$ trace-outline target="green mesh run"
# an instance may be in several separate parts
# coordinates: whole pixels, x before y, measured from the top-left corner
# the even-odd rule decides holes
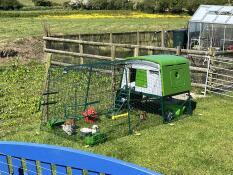
[[[129,134],[130,133],[136,133],[143,129],[161,124],[163,123],[163,118],[159,117],[161,114],[161,98],[152,95],[140,94],[134,92],[134,89],[130,89],[127,84],[122,87],[123,75],[128,73],[126,67],[131,67],[123,61],[115,61],[113,62],[105,62],[82,65],[59,67],[50,67],[49,70],[47,83],[47,88],[44,92],[42,102],[42,128],[47,131],[51,131],[56,134],[83,142],[85,141],[81,137],[80,129],[85,127],[90,128],[94,125],[98,125],[100,129],[100,132],[106,135],[108,140],[118,138]],[[69,136],[63,131],[60,124],[68,119],[75,119],[77,127],[76,130],[76,134]],[[83,113],[91,107],[97,112],[98,119],[93,123],[84,122]],[[139,80],[138,83],[142,86],[146,86],[147,81],[145,72],[140,72],[135,75]],[[118,116],[122,114],[129,114],[113,120],[113,116]],[[52,128],[50,126],[55,123],[59,125]],[[142,114],[146,114],[146,118],[142,118]]]

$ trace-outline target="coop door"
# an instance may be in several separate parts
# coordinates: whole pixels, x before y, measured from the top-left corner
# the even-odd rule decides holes
[[[150,92],[150,94],[157,95],[161,96],[162,95],[161,84],[161,80],[160,76],[159,71],[154,70],[150,70],[149,73],[149,82],[148,86],[149,86],[148,88]]]

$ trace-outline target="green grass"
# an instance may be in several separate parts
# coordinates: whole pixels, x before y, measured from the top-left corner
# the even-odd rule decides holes
[[[31,63],[28,65],[21,65],[13,64],[1,69],[0,74],[0,82],[4,90],[0,92],[0,101],[5,110],[0,112],[1,120],[0,127],[1,129],[0,140],[12,140],[51,144],[71,147],[114,157],[135,163],[142,166],[167,174],[232,174],[233,170],[233,132],[232,128],[233,118],[233,109],[232,111],[233,101],[227,98],[215,96],[197,100],[197,108],[194,112],[194,116],[177,121],[174,126],[162,124],[150,127],[142,131],[140,136],[133,135],[117,139],[98,146],[87,148],[81,146],[78,142],[47,132],[40,130],[40,112],[36,112],[36,105],[40,96],[44,72],[44,65],[37,63]],[[2,118],[8,118],[5,126],[2,119]]]
[[[40,95],[42,91],[42,87],[44,72],[44,65],[35,62],[25,65],[20,65],[16,62],[11,62],[0,70],[0,139],[41,143],[52,144],[76,148],[118,158],[124,160],[132,162],[137,164],[165,174],[233,174],[233,132],[232,128],[233,118],[233,102],[231,99],[215,96],[197,100],[197,108],[192,117],[186,118],[176,122],[174,126],[161,124],[150,127],[142,131],[140,136],[133,135],[117,139],[95,147],[86,148],[71,139],[68,139],[40,129],[40,119],[41,113],[37,111]],[[116,18],[114,19],[47,19],[46,21],[50,24],[52,33],[80,33],[134,31],[139,30],[157,30],[162,28],[167,29],[184,27],[187,23],[187,19],[183,18],[169,19],[134,19],[128,18],[122,19]],[[3,42],[16,40],[20,38],[37,37],[43,37],[42,20],[31,16],[29,17],[20,17],[16,18],[4,17],[0,17],[0,41]],[[27,3],[30,1],[23,0]]]
[[[150,30],[154,31],[162,29],[174,29],[181,28],[186,26],[189,19],[185,17],[169,18],[159,18],[155,19],[147,18],[140,18],[138,19],[130,17],[131,12],[129,11],[73,11],[58,9],[54,9],[52,10],[46,10],[12,11],[0,11],[0,24],[1,22],[0,31],[0,43],[4,43],[10,41],[14,41],[18,39],[32,37],[42,37],[44,33],[43,32],[43,23],[46,22],[49,24],[50,28],[52,34],[59,33],[67,34],[88,33],[94,33],[132,31],[146,31]],[[97,13],[103,15],[116,15],[116,18],[108,18],[84,19],[54,18],[42,18],[39,16],[50,15],[57,15],[82,14],[92,14]],[[117,15],[121,15],[125,15],[125,18],[117,18]]]
[[[49,23],[52,34],[57,33],[63,33],[67,34],[76,33],[86,33],[109,32],[132,31],[142,30],[140,31],[147,30],[158,30],[164,28],[170,29],[173,28],[181,28],[187,24],[187,19],[183,18],[173,19],[140,19],[116,19],[118,18],[112,19],[50,19],[44,20],[32,17],[33,18],[0,18],[1,27],[0,28],[0,40],[5,41],[5,42],[27,37],[35,37],[37,36],[42,37],[43,35],[42,23],[45,21]],[[174,24],[174,19],[176,21]]]

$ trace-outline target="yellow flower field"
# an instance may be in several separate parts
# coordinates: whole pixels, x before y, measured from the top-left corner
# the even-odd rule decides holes
[[[90,19],[107,18],[148,18],[152,19],[161,18],[189,18],[189,16],[185,15],[180,15],[162,14],[150,14],[138,12],[130,12],[132,13],[123,14],[115,13],[107,14],[99,13],[83,14],[79,14],[65,15],[59,16],[49,15],[39,16],[40,19],[52,18],[55,19]]]

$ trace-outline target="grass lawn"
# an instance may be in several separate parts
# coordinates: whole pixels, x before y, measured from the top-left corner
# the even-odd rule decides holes
[[[109,32],[132,31],[154,30],[167,29],[175,29],[183,27],[187,25],[188,17],[166,18],[149,18],[145,17],[137,18],[132,18],[130,13],[128,11],[123,19],[116,16],[115,18],[95,18],[91,17],[86,19],[80,18],[73,18],[67,17],[66,19],[63,15],[62,19],[50,17],[36,17],[37,14],[33,15],[35,17],[0,17],[0,24],[1,22],[0,31],[0,42],[5,42],[19,39],[20,38],[30,37],[43,36],[43,29],[42,25],[45,21],[50,25],[51,33],[64,33],[68,34],[77,33],[88,33]],[[38,12],[21,12],[23,13],[16,12],[22,16],[28,16],[34,13],[40,13]],[[51,13],[55,15],[57,11],[42,11],[40,15]],[[84,14],[85,16],[85,12],[66,12],[69,13]],[[104,14],[109,15],[114,15],[114,13],[108,12],[104,12]],[[59,11],[59,13],[64,13],[64,11]],[[9,13],[13,12],[6,12]],[[91,14],[90,12],[87,13]]]
[[[140,136],[133,135],[124,137],[93,147],[87,148],[72,140],[68,139],[40,130],[40,122],[41,112],[37,111],[39,101],[42,88],[44,73],[44,67],[41,63],[33,62],[26,65],[20,65],[17,61],[9,62],[5,65],[0,65],[0,139],[52,144],[71,147],[93,152],[122,159],[151,169],[166,174],[233,174],[233,132],[232,128],[233,118],[233,101],[227,98],[215,96],[197,100],[197,108],[194,112],[194,116],[177,121],[174,126],[162,124],[157,124],[142,131]],[[20,38],[37,37],[43,37],[42,22],[46,21],[50,24],[52,33],[80,33],[130,31],[141,30],[152,30],[178,28],[186,26],[188,18],[133,18],[127,17],[125,18],[73,19],[41,18],[35,17],[0,17],[0,43],[16,40]]]
[[[233,134],[232,125],[233,119],[232,100],[226,98],[214,96],[197,100],[197,108],[192,117],[186,118],[176,122],[174,126],[162,124],[151,127],[142,131],[140,136],[133,135],[117,139],[95,147],[86,148],[74,141],[40,130],[40,112],[36,112],[36,109],[41,91],[44,72],[44,66],[38,63],[32,63],[28,65],[19,65],[13,64],[1,69],[0,80],[2,89],[0,95],[0,102],[2,109],[0,117],[1,122],[0,126],[1,130],[0,136],[1,140],[12,140],[52,144],[66,146],[80,149],[118,158],[124,160],[129,161],[166,174],[233,174]]]

